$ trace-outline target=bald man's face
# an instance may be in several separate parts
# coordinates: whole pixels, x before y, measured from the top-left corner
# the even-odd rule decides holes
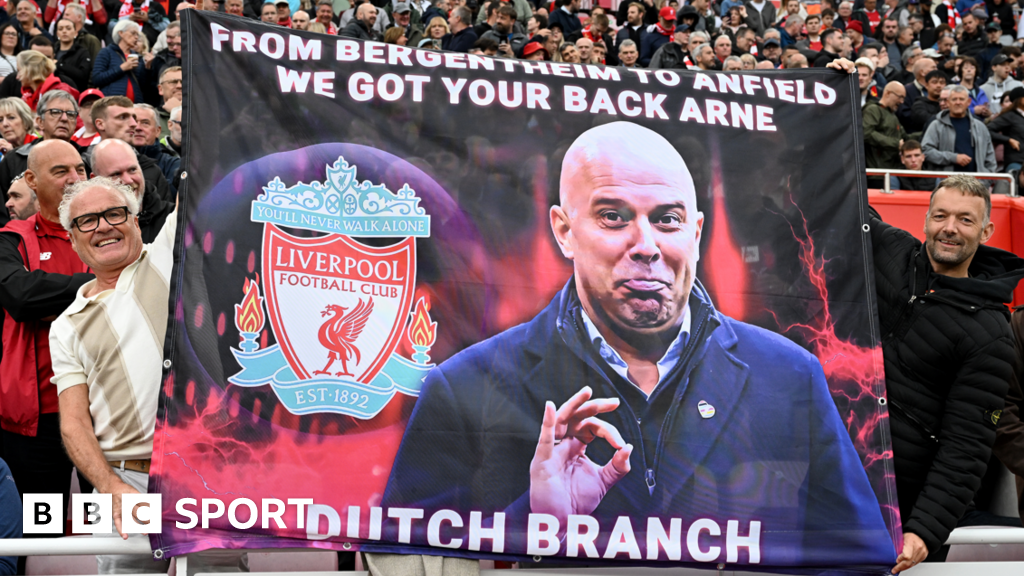
[[[551,224],[563,254],[574,262],[576,287],[587,313],[600,326],[606,326],[623,338],[651,336],[678,327],[694,281],[703,217],[696,209],[695,195],[690,175],[674,149],[655,154],[648,145],[642,154],[617,147],[614,153],[604,152],[608,147],[595,146],[587,153],[579,149],[568,152],[562,178],[561,205],[551,209]]]

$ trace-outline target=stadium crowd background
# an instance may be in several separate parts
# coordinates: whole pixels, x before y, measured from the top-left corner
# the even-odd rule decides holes
[[[198,7],[301,30],[418,47],[530,60],[632,67],[728,71],[822,67],[842,57],[855,61],[861,94],[865,155],[868,168],[1019,173],[1024,160],[1024,59],[1024,31],[1017,27],[1023,1],[982,0],[859,0],[851,2],[785,0],[778,7],[770,1],[649,0],[621,1],[613,11],[582,0],[531,1],[527,0],[352,0],[212,0]],[[34,190],[61,191],[76,175],[25,184],[32,149],[49,140],[68,141],[82,157],[86,174],[119,178],[139,195],[142,238],[151,243],[172,210],[182,170],[182,88],[180,12],[197,6],[174,0],[50,0],[44,5],[28,0],[0,0],[0,190],[3,195],[0,226],[56,209],[41,202]],[[12,370],[29,368],[40,389],[36,424],[26,427],[8,402],[0,406],[1,454],[11,470],[0,469],[0,507],[13,503],[2,495],[12,477],[20,490],[68,494],[72,466],[62,446],[56,391],[49,362],[13,362],[25,349],[40,350],[47,346],[47,329],[8,335],[11,326],[54,318],[71,302],[87,275],[71,273],[81,262],[59,262],[68,270],[25,271],[17,240],[0,242],[0,301],[6,310],[4,343],[19,342],[19,349],[5,351],[0,380],[14,381]],[[893,189],[933,190],[935,178],[893,178]],[[13,514],[0,514],[0,537],[12,537]],[[56,161],[37,153],[37,166],[50,166]],[[103,140],[121,140],[130,146],[98,146]],[[86,478],[78,475],[81,490],[92,490]]]

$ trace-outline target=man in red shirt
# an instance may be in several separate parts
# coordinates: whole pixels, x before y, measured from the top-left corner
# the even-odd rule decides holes
[[[49,325],[74,299],[79,287],[93,278],[72,248],[68,235],[59,222],[58,209],[65,186],[86,178],[85,164],[75,147],[66,141],[54,139],[41,142],[30,150],[25,180],[38,198],[40,212],[24,220],[12,221],[0,231],[0,303],[4,310],[3,333],[3,355],[0,361],[0,427],[3,437],[3,459],[7,461],[20,492],[63,493],[65,512],[69,502],[71,463],[62,446],[59,421],[57,391],[50,380],[53,375],[49,350]]]

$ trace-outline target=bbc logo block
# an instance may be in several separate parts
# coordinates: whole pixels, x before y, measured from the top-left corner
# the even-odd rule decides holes
[[[114,506],[111,494],[88,493],[90,494],[72,494],[71,505],[72,532],[78,534],[108,534],[114,531],[112,511]],[[59,494],[25,494],[23,502],[23,525],[25,534],[63,534],[65,526],[63,515],[63,496]],[[121,507],[122,531],[128,534],[152,534],[161,532],[162,514],[160,494],[124,494],[122,498]]]
[[[63,534],[64,530],[63,505],[63,494],[34,494],[24,493],[23,498],[23,533],[28,534]]]

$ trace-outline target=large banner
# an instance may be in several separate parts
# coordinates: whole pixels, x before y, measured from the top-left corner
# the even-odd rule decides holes
[[[565,564],[746,565],[763,569],[881,573],[894,564],[900,526],[895,496],[876,315],[854,78],[826,69],[764,74],[641,70],[487,58],[309,34],[208,12],[184,11],[187,173],[163,386],[150,489],[163,495],[163,529],[152,542],[165,556],[217,547],[299,547],[432,554]]]

